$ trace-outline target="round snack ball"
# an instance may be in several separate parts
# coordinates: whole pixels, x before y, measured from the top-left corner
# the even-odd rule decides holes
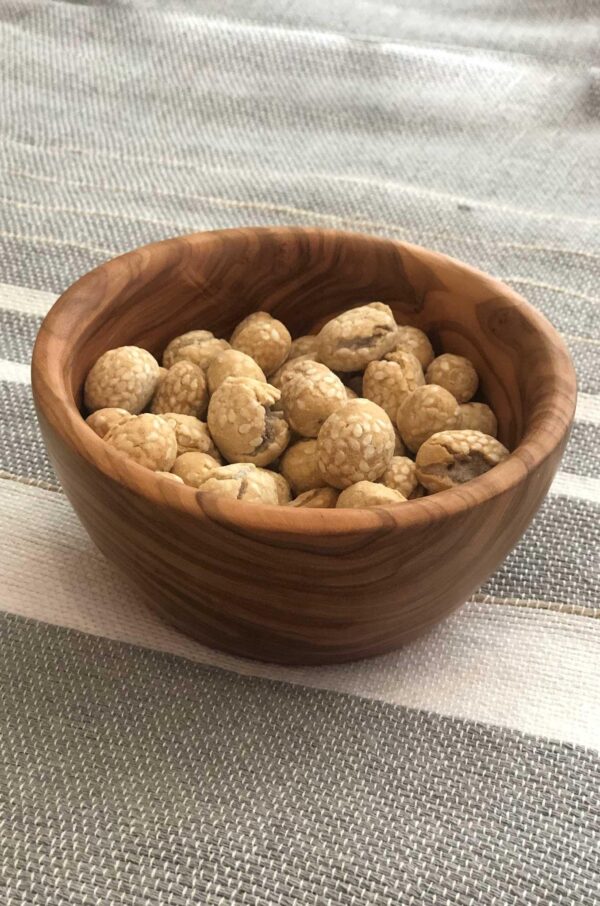
[[[336,508],[364,508],[380,506],[387,506],[407,501],[405,497],[399,492],[381,484],[366,480],[361,480],[343,490],[340,494],[336,504]]]
[[[410,353],[396,351],[394,361],[378,361],[369,363],[364,373],[363,384],[363,395],[383,408],[391,419],[394,420],[400,404],[406,395],[425,383],[423,372],[418,359]]]
[[[345,386],[346,398],[349,400],[358,398],[358,395],[351,387]]]
[[[305,491],[292,500],[290,506],[298,508],[335,508],[339,495],[339,491],[330,487],[322,487]]]
[[[399,350],[411,353],[418,359],[423,369],[427,368],[434,358],[435,354],[432,346],[426,334],[418,328],[406,325],[397,328],[393,350]]]
[[[197,488],[209,477],[210,473],[221,466],[221,462],[209,454],[198,452],[189,452],[181,454],[177,457],[172,467],[171,473],[177,476],[187,485]]]
[[[310,439],[302,440],[290,446],[285,452],[280,463],[281,474],[286,478],[294,493],[298,495],[306,491],[318,488],[327,484],[319,471],[317,452],[317,439]]]
[[[313,360],[317,361],[317,347],[318,345],[317,336],[311,335],[306,335],[297,338],[292,341],[288,355],[288,360],[294,359],[300,356],[310,356]]]
[[[178,456],[187,452],[196,452],[207,453],[216,459],[221,458],[213,442],[206,424],[195,417],[169,412],[161,416],[171,425],[175,432],[177,440]]]
[[[151,411],[156,414],[175,413],[199,417],[205,414],[208,402],[208,390],[204,371],[198,366],[188,361],[179,361],[168,370],[167,374],[160,382],[151,403]]]
[[[158,377],[157,388],[160,383],[166,376],[168,372],[167,368],[163,366],[159,366],[159,375]]]
[[[199,486],[198,490],[204,492],[210,492],[233,499],[277,505],[278,501],[277,487],[272,473],[267,470],[257,468],[253,463],[234,463],[226,466],[222,466],[213,471],[205,481]]]
[[[327,366],[313,362],[305,363],[305,370],[295,369],[289,379],[284,382],[281,392],[281,403],[284,415],[292,429],[303,436],[316,437],[325,420],[341,405],[347,401],[346,389],[341,381]]]
[[[290,503],[291,499],[291,492],[289,484],[285,477],[277,472],[270,472],[276,485],[278,502],[279,505],[286,505]]]
[[[208,410],[207,420],[210,433],[219,450],[229,462],[250,462],[264,467],[278,458],[289,442],[290,433],[289,426],[280,412],[274,411],[272,407],[280,398],[280,392],[270,385],[248,378],[227,378],[212,395]]]
[[[365,399],[349,400],[333,413],[324,424],[317,439],[317,456],[319,469],[326,483],[341,489],[362,480],[376,481],[384,472],[392,458],[395,444],[394,428],[388,416],[379,406]]]
[[[431,493],[449,489],[483,474],[508,457],[510,452],[496,439],[475,430],[462,430],[438,431],[419,448],[416,459],[417,476],[422,485]]]
[[[213,393],[227,377],[248,377],[266,383],[266,377],[263,371],[252,358],[239,350],[227,349],[215,356],[208,367],[207,376],[209,391]]]
[[[379,302],[374,302],[344,312],[325,324],[318,335],[318,358],[334,371],[349,372],[362,370],[370,362],[380,358],[393,348],[397,328],[391,308],[387,305]]]
[[[316,362],[311,356],[301,355],[293,359],[288,359],[270,378],[270,384],[280,390],[282,390],[285,384],[296,372],[307,373]],[[306,365],[307,362],[311,364]]]
[[[137,414],[145,408],[154,393],[159,377],[159,366],[157,361],[147,350],[134,346],[122,346],[108,351],[99,357],[88,373],[84,387],[84,405],[90,411],[106,408],[121,408],[132,414]]]
[[[427,383],[442,386],[451,393],[459,403],[467,403],[476,392],[479,384],[479,379],[475,368],[467,358],[457,355],[447,353],[439,356],[433,360],[427,369],[426,376]]]
[[[459,408],[455,397],[446,390],[436,385],[430,384],[418,388],[405,397],[398,410],[397,417],[397,424],[402,440],[411,451],[416,453],[420,446],[434,433],[444,430],[452,430],[458,426]]]
[[[291,346],[291,336],[283,323],[264,311],[259,311],[253,313],[238,324],[231,337],[231,346],[245,353],[254,359],[266,375],[270,375],[278,369],[286,360]]]
[[[462,429],[471,429],[480,431],[493,437],[497,437],[498,429],[498,425],[496,417],[491,408],[486,403],[466,403],[459,406],[459,427]]]
[[[407,499],[414,499],[423,496],[424,492],[418,481],[415,462],[406,456],[394,456],[380,480],[381,483],[390,488],[399,492]]]
[[[139,464],[154,471],[169,471],[174,463],[177,455],[177,445],[175,433],[171,426],[160,416],[147,413],[135,416],[116,425],[105,436],[105,442],[126,455]]]
[[[181,477],[171,472],[161,471],[156,471],[155,473],[156,477],[168,479],[176,482],[177,483],[184,483]]]
[[[169,369],[176,363],[180,361],[188,361],[206,370],[215,356],[222,351],[229,348],[229,343],[222,339],[217,339],[209,330],[193,330],[173,339],[164,350],[162,362],[163,366]]]
[[[131,417],[131,413],[124,409],[120,408],[104,408],[95,411],[86,418],[86,422],[99,437],[103,438],[113,426]]]

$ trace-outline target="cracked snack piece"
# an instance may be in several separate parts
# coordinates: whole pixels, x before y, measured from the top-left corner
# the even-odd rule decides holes
[[[318,351],[319,359],[334,371],[349,372],[362,370],[370,362],[380,358],[394,347],[395,337],[397,327],[390,307],[380,302],[374,302],[344,312],[325,324],[318,335]]]
[[[426,334],[418,328],[406,325],[397,328],[394,346],[391,351],[404,351],[413,354],[419,361],[423,369],[427,368],[429,364],[433,361],[435,354],[431,344]]]
[[[371,401],[356,398],[345,403],[328,418],[321,429],[317,441],[317,453],[319,470],[327,483],[341,489],[362,480],[376,481],[384,472],[392,458],[395,445],[395,435],[393,426],[385,411]]]
[[[177,413],[184,415],[199,417],[205,414],[208,403],[208,392],[206,379],[204,371],[198,366],[189,361],[179,361],[170,368],[165,376],[160,382],[151,403],[151,410],[154,414]]]
[[[426,380],[428,384],[434,384],[442,387],[452,393],[459,403],[467,403],[477,391],[479,380],[476,370],[470,361],[462,356],[446,353],[435,358],[428,367],[426,373]]]
[[[84,405],[90,411],[106,408],[121,408],[132,414],[137,414],[143,410],[152,397],[159,379],[159,366],[157,361],[147,350],[134,346],[123,346],[107,351],[99,357],[87,375],[84,387]]]
[[[209,431],[219,450],[228,462],[251,462],[258,466],[265,466],[277,459],[289,442],[290,432],[289,427],[281,413],[272,409],[280,398],[280,392],[270,385],[248,378],[235,378],[228,378],[217,388],[210,401],[207,419]]]
[[[288,355],[288,361],[296,358],[300,356],[310,356],[313,360],[317,361],[318,354],[317,349],[318,343],[317,336],[313,335],[304,335],[292,341]]]
[[[415,462],[406,456],[394,456],[379,481],[386,486],[401,493],[407,499],[415,499],[424,495],[424,490],[417,478]]]
[[[263,371],[251,357],[236,349],[227,349],[215,356],[208,367],[207,376],[209,391],[213,393],[227,377],[248,377],[266,383],[267,379]]]
[[[466,403],[459,406],[459,428],[477,430],[493,437],[497,437],[498,429],[498,425],[496,417],[493,411],[486,403]]]
[[[366,480],[361,480],[343,490],[340,494],[336,504],[337,508],[364,508],[380,506],[387,506],[405,502],[406,498],[399,492],[381,484]]]
[[[384,360],[369,363],[364,373],[363,384],[363,395],[383,408],[391,419],[395,420],[399,405],[407,394],[425,383],[425,378],[419,361],[413,354],[402,351],[393,352],[394,360]]]
[[[291,346],[291,336],[283,323],[264,311],[258,311],[251,314],[238,324],[231,337],[231,346],[245,353],[255,360],[265,374],[270,375],[278,369],[286,360]]]
[[[198,488],[209,476],[211,472],[223,465],[220,460],[206,453],[196,452],[188,452],[182,454],[177,457],[171,469],[171,473],[179,477],[186,485]]]
[[[173,412],[169,412],[162,415],[175,431],[177,442],[177,452],[178,456],[188,452],[195,452],[206,453],[220,461],[220,455],[214,444],[206,423],[193,416],[188,416]]]
[[[174,429],[160,416],[147,413],[135,416],[116,425],[105,435],[105,441],[110,445],[141,465],[154,471],[169,471],[174,463],[177,455],[177,443]]]
[[[305,437],[316,437],[325,420],[341,405],[347,401],[346,389],[341,381],[327,366],[314,362],[305,362],[302,371],[300,366],[293,371],[288,380],[284,381],[281,391],[281,404],[285,418],[293,430]]]
[[[430,384],[418,388],[405,397],[398,410],[397,417],[397,424],[402,440],[411,451],[416,453],[420,446],[430,437],[437,432],[457,428],[459,417],[459,408],[455,397],[446,390],[436,385]]]
[[[416,459],[417,476],[421,484],[431,493],[453,488],[483,474],[508,457],[510,452],[496,439],[475,430],[463,429],[438,432],[428,439],[419,449]]]
[[[233,499],[274,505],[278,505],[278,494],[276,482],[273,473],[265,469],[257,468],[253,463],[235,463],[226,466],[222,466],[214,470],[197,489],[202,492],[210,492]]]
[[[98,409],[86,418],[86,422],[100,438],[104,438],[110,429],[121,422],[132,417],[131,413],[123,408],[108,408]]]
[[[294,494],[298,495],[304,492],[322,487],[327,484],[320,472],[318,464],[317,447],[317,440],[312,438],[299,441],[290,446],[285,452],[281,459],[280,470],[287,480]]]
[[[296,508],[335,508],[339,495],[339,491],[330,487],[322,487],[308,490],[298,495],[289,505]]]
[[[174,338],[167,346],[163,354],[162,365],[168,369],[180,361],[188,361],[206,370],[215,356],[224,350],[229,348],[229,343],[225,340],[215,338],[211,331],[205,330],[193,330]]]

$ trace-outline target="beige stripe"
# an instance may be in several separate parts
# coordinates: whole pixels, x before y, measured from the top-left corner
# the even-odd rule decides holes
[[[56,294],[27,288],[5,283],[0,283],[0,308],[12,310],[24,314],[45,315],[57,298]]]
[[[422,639],[394,654],[356,664],[324,668],[286,668],[242,660],[205,648],[168,627],[146,609],[139,597],[91,545],[64,496],[6,481],[0,483],[0,532],[12,542],[4,548],[0,576],[3,591],[1,607],[6,611],[82,631],[167,652],[243,674],[332,690],[468,719],[488,722],[589,746],[600,746],[600,687],[597,682],[597,666],[600,653],[600,626],[597,622],[561,614],[477,603],[469,604]]]

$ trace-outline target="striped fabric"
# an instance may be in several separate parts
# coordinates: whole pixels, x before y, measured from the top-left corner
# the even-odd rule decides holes
[[[102,3],[4,0],[0,8],[0,477],[0,904],[79,906],[273,906],[597,904],[600,890],[600,596],[600,215],[598,27],[593,0],[564,3],[439,0],[323,4],[310,0],[118,0]],[[257,664],[202,647],[159,621],[92,546],[62,493],[40,440],[31,398],[29,360],[41,319],[63,287],[100,261],[144,242],[205,228],[292,223],[344,228],[407,239],[457,256],[505,280],[549,317],[565,337],[577,369],[580,393],[572,439],[546,502],[518,547],[464,608],[412,646],[369,662],[311,669]]]

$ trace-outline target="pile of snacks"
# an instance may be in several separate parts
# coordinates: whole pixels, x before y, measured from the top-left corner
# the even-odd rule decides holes
[[[427,335],[416,327],[397,325],[390,307],[378,301],[346,311],[326,323],[317,335],[292,339],[285,325],[266,312],[253,312],[237,326],[229,341],[217,338],[208,330],[194,330],[173,339],[162,354],[162,367],[148,351],[131,345],[109,350],[96,361],[87,377],[83,394],[89,425],[105,442],[163,478],[232,498],[283,506],[316,508],[388,506],[450,488],[483,474],[510,454],[496,438],[498,421],[487,403],[473,402],[480,380],[471,361],[447,352],[436,357]]]

